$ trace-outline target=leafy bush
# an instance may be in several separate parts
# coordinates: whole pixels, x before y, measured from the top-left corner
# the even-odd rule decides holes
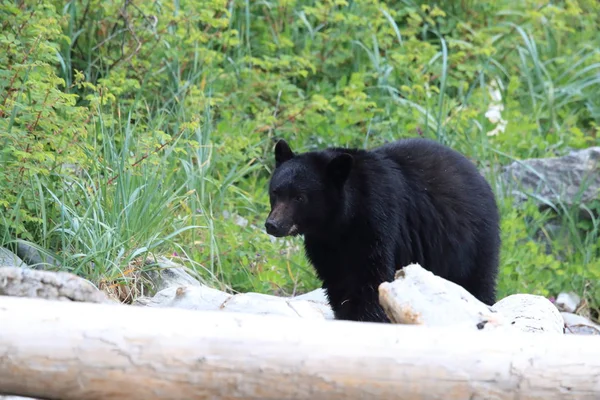
[[[0,67],[0,142],[2,146],[0,153],[0,182],[0,206],[3,216],[1,224],[13,234],[32,240],[39,225],[48,222],[43,220],[36,199],[39,194],[41,178],[49,185],[54,185],[63,174],[69,175],[71,171],[67,167],[70,163],[85,166],[83,155],[87,137],[86,120],[89,114],[87,109],[76,106],[77,95],[68,93],[64,80],[57,71],[57,52],[60,42],[69,40],[61,30],[59,16],[51,5],[39,2],[24,10],[9,2],[1,2],[0,7],[2,31],[0,35]]]
[[[18,238],[32,240],[60,255],[65,267],[97,281],[129,281],[132,262],[149,253],[176,255],[216,285],[235,290],[294,294],[319,286],[297,239],[272,241],[261,229],[268,210],[266,187],[273,164],[272,149],[275,138],[285,137],[300,151],[334,145],[369,147],[402,137],[432,137],[465,153],[482,168],[494,168],[515,158],[542,157],[598,143],[600,43],[595,27],[600,7],[594,0],[562,1],[540,5],[539,1],[448,2],[353,0],[283,0],[275,3],[228,0],[161,2],[86,0],[66,3],[44,0],[37,2],[1,2],[0,73],[0,139],[3,149],[0,195],[6,244]],[[572,233],[567,240],[551,237],[555,250],[549,255],[535,237],[547,216],[534,208],[514,209],[510,200],[499,197],[503,221],[502,271],[499,295],[523,291],[550,295],[569,288],[584,291],[596,308],[600,303],[598,287],[588,285],[598,280],[598,225],[577,226],[569,213],[559,216]]]

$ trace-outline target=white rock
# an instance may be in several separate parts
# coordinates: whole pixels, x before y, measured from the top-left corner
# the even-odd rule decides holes
[[[290,298],[296,300],[305,300],[323,304],[328,306],[329,302],[325,290],[321,288],[300,295]]]
[[[151,307],[171,307],[195,310],[217,310],[231,295],[225,292],[202,285],[172,286],[159,291],[152,297],[141,297],[135,300],[133,304]]]
[[[561,316],[563,319],[566,326],[565,329],[565,334],[579,334],[596,335],[600,335],[600,325],[599,325],[584,317],[576,314],[565,312],[561,312]]]
[[[323,318],[329,320],[334,320],[334,315],[332,310],[328,303],[323,303],[317,302],[310,300],[298,300],[292,297],[287,303],[301,316],[308,316],[316,318]]]
[[[556,307],[561,311],[569,312],[570,313],[574,313],[581,301],[581,298],[575,293],[571,292],[567,293],[563,292],[557,296],[555,303]]]
[[[248,220],[245,218],[238,215],[236,215],[235,218],[235,224],[241,227],[246,227],[248,224]]]
[[[221,305],[221,310],[231,312],[243,312],[257,314],[273,314],[293,317],[325,319],[324,313],[313,303],[301,300],[296,300],[292,301],[287,298],[280,297],[256,293],[245,293],[232,296]]]
[[[395,281],[382,283],[379,289],[380,301],[393,323],[422,324],[433,326],[462,326],[468,329],[488,330],[493,329],[517,329],[529,332],[547,332],[562,333],[563,321],[555,306],[543,297],[528,295],[516,295],[510,296],[491,307],[482,303],[462,287],[435,275],[417,264],[412,264],[397,273]],[[152,307],[172,307],[196,310],[205,310],[259,314],[271,314],[299,318],[333,319],[333,313],[329,305],[326,293],[322,288],[294,297],[284,297],[255,293],[232,294],[206,286],[194,280],[193,284],[175,285],[164,288],[150,298],[138,298],[133,304]]]
[[[289,298],[257,293],[242,293],[233,295],[204,285],[196,285],[192,286],[173,286],[162,290],[151,298],[138,298],[133,305],[153,307],[171,307],[198,310],[203,310],[260,314],[270,314],[304,318],[333,319],[333,314],[329,306],[318,301],[296,297]]]
[[[527,294],[515,294],[507,297],[494,304],[493,309],[502,315],[511,326],[525,332],[540,333],[549,333],[564,334],[564,320],[554,305],[546,298],[542,296]]]
[[[174,262],[163,256],[157,257],[148,257],[145,261],[146,266],[151,265],[152,269],[144,269],[143,276],[150,285],[152,293],[156,293],[164,289],[176,286],[198,286],[202,283],[199,281],[200,277],[195,277],[190,274],[197,274],[193,271],[179,264]]]

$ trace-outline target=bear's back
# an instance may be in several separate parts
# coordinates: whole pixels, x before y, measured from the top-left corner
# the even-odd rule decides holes
[[[402,173],[406,185],[410,190],[410,202],[406,205],[406,224],[410,226],[413,261],[419,261],[425,267],[476,292],[477,280],[482,287],[490,284],[484,280],[474,279],[472,274],[478,275],[481,273],[495,275],[498,261],[497,250],[500,242],[499,227],[499,215],[493,191],[487,181],[470,160],[457,151],[433,141],[419,138],[402,140],[384,145],[373,151],[393,161]]]
[[[467,215],[489,207],[495,208],[496,206],[491,187],[478,170],[473,162],[459,152],[428,139],[415,138],[401,140],[387,144],[373,150],[373,152],[383,156],[394,163],[398,167],[407,183],[415,193],[416,200],[425,200],[429,199],[444,203],[446,207],[455,207],[459,213]]]

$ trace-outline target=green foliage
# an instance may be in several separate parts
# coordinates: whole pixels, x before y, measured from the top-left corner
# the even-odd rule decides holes
[[[85,121],[88,117],[88,110],[76,106],[76,96],[66,92],[64,79],[59,76],[56,67],[58,62],[57,51],[59,43],[70,40],[63,33],[60,26],[61,18],[49,4],[37,3],[25,9],[4,0],[0,5],[2,31],[0,38],[0,149],[0,212],[4,217],[1,225],[18,235],[31,239],[39,224],[44,223],[37,214],[36,194],[36,176],[45,177],[51,186],[60,176],[70,174],[67,164],[85,165],[82,159],[87,134]]]
[[[501,262],[501,270],[498,288],[499,298],[515,293],[531,293],[550,297],[562,291],[571,291],[587,294],[592,305],[597,305],[600,299],[596,283],[600,277],[600,259],[597,252],[600,247],[598,220],[570,221],[557,221],[549,211],[542,212],[530,201],[524,210],[515,209],[508,198],[502,205],[504,209],[502,227],[503,248],[511,251],[504,250]],[[553,225],[555,232],[549,230]]]
[[[105,0],[14,2],[0,0],[0,25],[0,139],[1,149],[0,192],[5,243],[18,238],[32,240],[60,255],[65,267],[96,281],[128,279],[128,266],[148,252],[173,255],[214,283],[233,290],[286,293],[306,292],[319,284],[305,258],[299,240],[273,240],[261,229],[268,211],[267,184],[273,165],[273,140],[284,136],[299,151],[334,145],[369,147],[394,139],[419,135],[433,138],[462,151],[483,168],[511,161],[502,155],[518,158],[549,156],[599,143],[600,40],[595,28],[600,12],[600,4],[592,0],[569,0],[543,4],[536,1],[449,2],[354,0],[287,0],[277,1],[219,0],[155,2]],[[535,239],[548,216],[533,207],[517,210],[501,195],[503,232],[501,295],[522,291],[551,295],[570,288],[583,291],[595,307],[600,304],[600,290],[593,284],[600,276],[598,224],[579,222],[575,211],[559,209],[559,222],[569,235],[552,237],[552,254]]]
[[[530,204],[525,212],[514,209],[509,202],[505,202],[504,209],[510,209],[505,214],[501,225],[503,248],[514,249],[509,252],[503,252],[501,262],[502,268],[498,286],[499,298],[514,293],[529,293],[547,296],[556,291],[556,283],[563,280],[557,278],[566,273],[558,259],[546,253],[544,244],[531,239],[535,234],[535,229],[528,226],[525,220],[527,216],[533,218],[536,223],[541,225],[544,220],[534,204]]]

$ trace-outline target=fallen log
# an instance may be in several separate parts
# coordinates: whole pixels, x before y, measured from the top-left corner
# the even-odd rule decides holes
[[[372,399],[545,399],[600,399],[600,340],[595,336],[543,335],[504,330],[474,331],[470,329],[291,318],[278,316],[162,308],[145,308],[113,304],[66,302],[0,296],[0,394],[27,396],[46,399],[79,400],[124,399],[136,400],[171,399]]]
[[[379,287],[379,300],[384,310],[392,323],[434,326],[463,326],[472,330],[509,329],[519,329],[525,332],[564,334],[564,321],[558,309],[547,299],[541,296],[526,294],[517,294],[511,295],[490,306],[483,303],[461,286],[436,275],[417,264],[410,264],[397,272],[393,281],[382,283]]]

